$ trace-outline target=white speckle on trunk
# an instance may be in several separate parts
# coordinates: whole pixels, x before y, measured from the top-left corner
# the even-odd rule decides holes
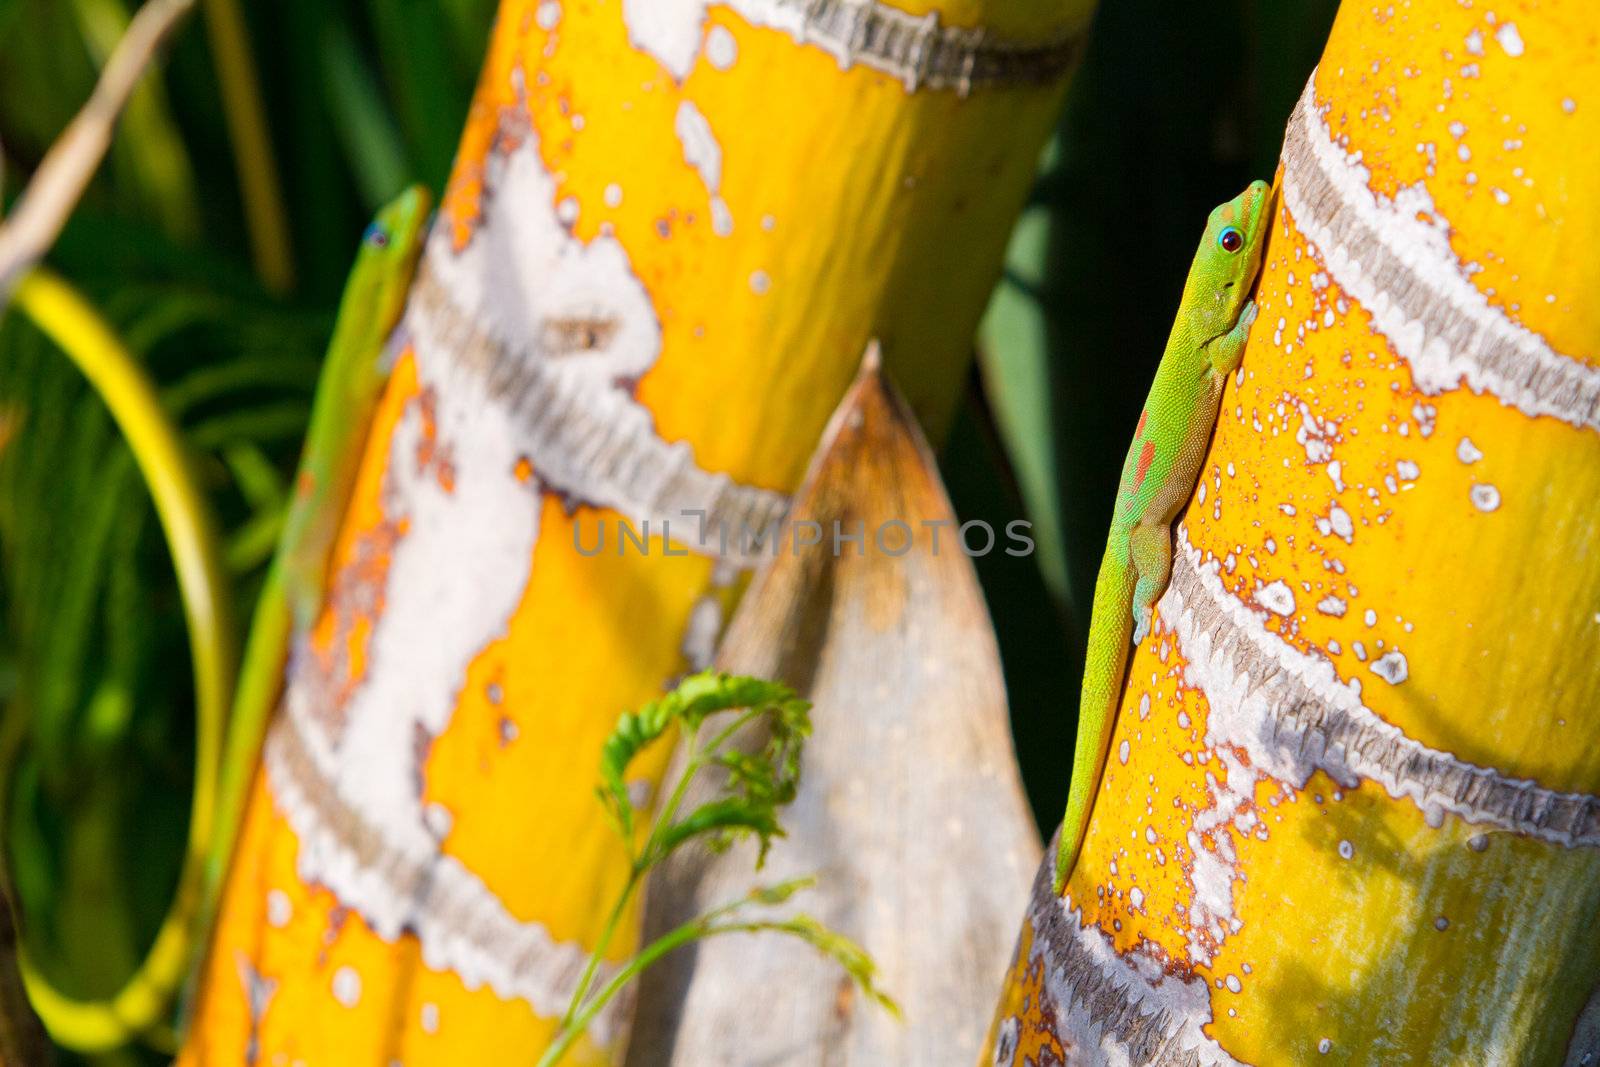
[[[1397,650],[1391,650],[1380,657],[1370,665],[1370,670],[1394,686],[1406,681],[1408,675],[1408,662],[1404,654]]]
[[[292,917],[292,906],[289,897],[282,889],[269,890],[266,896],[266,915],[268,923],[275,928],[281,928],[287,925]]]
[[[1524,51],[1524,43],[1515,24],[1507,21],[1500,26],[1495,35],[1498,42],[1507,55],[1513,57],[1520,57]]]
[[[715,69],[725,71],[731,69],[736,63],[738,54],[737,43],[732,33],[725,26],[717,25],[711,28],[706,37],[706,53],[708,61]]]
[[[1254,597],[1258,604],[1277,615],[1286,617],[1294,613],[1296,606],[1295,598],[1292,590],[1285,581],[1279,579],[1262,587],[1255,592]]]
[[[690,100],[683,100],[676,111],[674,129],[683,151],[685,161],[695,169],[709,192],[715,194],[719,191],[722,171],[722,150],[704,114]]]
[[[353,1008],[359,1003],[363,984],[357,971],[349,966],[342,966],[335,971],[332,980],[332,994],[335,1000],[346,1008]]]
[[[636,48],[653,56],[680,82],[688,76],[699,53],[707,0],[622,0],[622,12],[629,42]]]
[[[1463,388],[1491,395],[1531,416],[1548,415],[1578,426],[1600,430],[1600,368],[1555,350],[1544,336],[1513,320],[1478,289],[1449,241],[1454,228],[1421,182],[1397,189],[1392,197],[1373,192],[1371,170],[1329,127],[1310,78],[1289,124],[1284,147],[1283,204],[1334,280],[1371,315],[1372,325],[1408,365],[1417,388],[1430,395]]]

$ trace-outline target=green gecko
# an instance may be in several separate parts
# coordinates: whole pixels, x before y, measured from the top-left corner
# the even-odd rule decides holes
[[[1212,211],[1189,274],[1180,306],[1123,468],[1106,549],[1095,587],[1071,783],[1056,856],[1054,886],[1059,895],[1080,853],[1111,742],[1127,664],[1129,640],[1138,645],[1149,632],[1154,606],[1168,584],[1172,562],[1171,524],[1192,493],[1216,422],[1225,379],[1239,364],[1257,308],[1250,296],[1270,224],[1273,187],[1256,180],[1239,196]]]
[[[257,605],[244,664],[235,693],[220,768],[197,769],[197,806],[215,811],[213,835],[192,848],[185,859],[178,892],[143,963],[115,995],[97,1000],[79,1000],[57,991],[18,947],[17,962],[32,1005],[56,1042],[86,1055],[110,1051],[140,1037],[164,1041],[171,1036],[162,1026],[174,998],[196,964],[216,910],[224,870],[233,851],[268,720],[280,694],[291,636],[309,629],[321,604],[328,556],[354,482],[367,430],[387,374],[381,357],[405,303],[430,208],[427,190],[414,186],[381,210],[366,233],[342,298],[337,323],[319,379],[308,434],[282,536]]]
[[[354,484],[369,426],[389,371],[382,359],[386,344],[401,315],[425,235],[432,199],[425,188],[414,185],[381,209],[366,231],[342,297],[337,320],[317,387],[310,422],[282,534],[255,609],[233,707],[220,776],[217,828],[208,862],[205,925],[209,925],[225,870],[235,845],[268,720],[280,696],[291,641],[309,631],[323,602],[330,553]]]

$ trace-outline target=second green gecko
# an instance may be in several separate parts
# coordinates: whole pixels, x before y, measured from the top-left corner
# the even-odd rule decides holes
[[[268,718],[278,703],[291,641],[310,629],[323,602],[330,555],[352,491],[370,423],[389,370],[383,359],[386,345],[401,316],[425,235],[432,200],[426,188],[414,185],[382,208],[363,236],[361,248],[346,285],[330,345],[317,386],[309,427],[281,538],[255,610],[242,667],[220,775],[218,829],[208,868],[208,898],[212,904],[237,837],[250,784],[256,771]]]
[[[1108,541],[1095,588],[1071,782],[1056,858],[1054,886],[1059,894],[1080,853],[1110,746],[1128,658],[1129,640],[1137,645],[1149,632],[1154,606],[1168,584],[1172,562],[1171,524],[1191,495],[1214,428],[1226,377],[1238,366],[1257,308],[1250,295],[1270,225],[1273,188],[1258,180],[1237,197],[1212,211],[1187,280],[1177,315],[1121,474]]]
[[[309,628],[322,601],[328,557],[356,477],[363,442],[388,371],[383,359],[389,337],[400,317],[421,246],[431,201],[427,191],[415,186],[384,207],[368,229],[344,293],[335,330],[318,383],[307,440],[277,551],[260,596],[224,739],[221,766],[197,769],[197,810],[212,809],[215,822],[209,843],[197,836],[185,858],[178,889],[154,941],[136,972],[112,995],[84,1001],[62,993],[19,950],[17,962],[35,1010],[56,1042],[82,1054],[105,1053],[162,1029],[172,1001],[197,960],[216,909],[223,873],[236,841],[249,788],[257,768],[265,727],[280,694],[290,639]],[[7,1018],[0,1041],[13,1037],[18,1020]],[[210,723],[221,734],[223,723]]]

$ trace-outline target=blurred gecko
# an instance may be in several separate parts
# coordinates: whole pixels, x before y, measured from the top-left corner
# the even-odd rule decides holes
[[[1071,782],[1056,858],[1054,885],[1059,895],[1080,853],[1110,746],[1129,653],[1129,638],[1137,645],[1150,631],[1154,606],[1168,584],[1172,562],[1171,524],[1191,495],[1216,422],[1225,379],[1239,364],[1257,308],[1250,296],[1270,224],[1273,188],[1258,180],[1237,197],[1212,211],[1185,286],[1180,308],[1123,467],[1107,546],[1095,588]]]
[[[331,550],[351,494],[373,414],[390,369],[382,361],[386,345],[401,316],[424,238],[432,200],[424,187],[414,185],[381,209],[367,230],[340,303],[338,317],[316,391],[309,427],[282,535],[255,610],[243,660],[220,773],[218,827],[208,865],[206,926],[237,838],[248,793],[258,763],[267,722],[281,694],[291,642],[309,632],[323,603]]]
[[[140,968],[114,996],[100,1000],[76,1000],[56,990],[22,953],[18,957],[30,1000],[54,1040],[86,1055],[109,1051],[142,1036],[149,1040],[165,1031],[173,1001],[204,949],[259,758],[267,722],[280,697],[291,640],[309,630],[322,603],[329,555],[354,483],[364,442],[387,372],[382,356],[401,314],[422,244],[431,201],[425,189],[413,186],[383,208],[366,231],[341,300],[337,321],[319,379],[307,436],[279,544],[257,604],[230,717],[215,798],[216,828],[207,852],[187,855],[178,894]]]

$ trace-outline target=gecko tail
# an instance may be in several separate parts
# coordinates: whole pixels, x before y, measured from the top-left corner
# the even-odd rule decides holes
[[[1133,627],[1132,604],[1137,577],[1128,555],[1126,540],[1113,535],[1100,569],[1095,588],[1078,721],[1069,796],[1059,836],[1053,885],[1059,896],[1081,852],[1109,752],[1129,654],[1129,642]]]

